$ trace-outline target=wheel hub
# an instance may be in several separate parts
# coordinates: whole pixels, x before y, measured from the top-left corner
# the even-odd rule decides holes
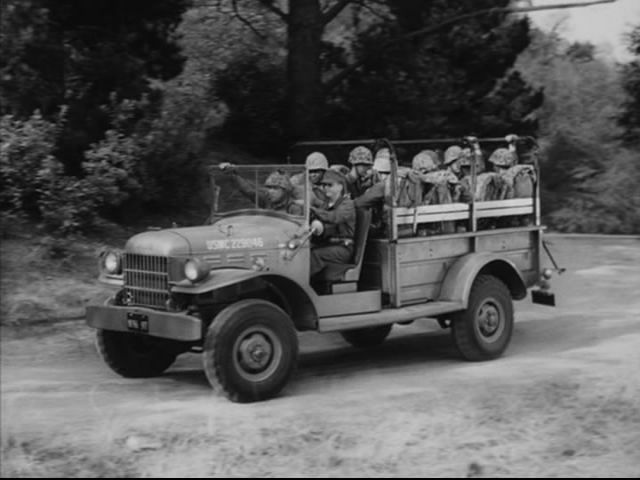
[[[242,341],[238,349],[240,358],[240,362],[243,367],[251,371],[258,371],[264,369],[269,363],[272,357],[273,348],[266,336],[260,333],[253,333]]]
[[[487,303],[482,306],[478,312],[478,326],[481,334],[486,337],[490,337],[496,333],[500,326],[500,313],[497,307],[491,303]]]

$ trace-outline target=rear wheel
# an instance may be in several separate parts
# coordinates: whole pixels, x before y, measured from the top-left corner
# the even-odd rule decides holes
[[[510,293],[506,285],[496,277],[485,275],[479,275],[475,280],[472,286],[468,306],[466,310],[455,315],[452,320],[452,333],[456,346],[464,358],[471,361],[478,361],[492,359],[501,355],[506,349],[510,341],[513,330],[513,306]]]
[[[292,321],[284,311],[272,303],[263,300],[249,299],[233,304],[221,311],[213,320],[206,335],[203,356],[204,370],[209,381],[214,389],[221,392],[232,401],[241,402],[248,402],[266,399],[277,395],[286,384],[294,371],[298,352],[298,338]]]
[[[381,344],[387,337],[392,329],[392,324],[373,327],[371,327],[349,330],[341,332],[341,334],[346,341],[355,347],[364,348],[370,348]]]
[[[133,378],[142,378],[160,375],[173,364],[179,352],[176,342],[155,337],[140,335],[132,333],[99,329],[96,336],[96,341],[98,350],[107,365],[114,371],[124,377]]]

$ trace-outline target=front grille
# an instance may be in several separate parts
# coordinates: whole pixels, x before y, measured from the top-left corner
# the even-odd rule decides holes
[[[168,270],[168,261],[167,257],[125,253],[123,267],[124,275],[124,282],[127,293],[127,303],[134,305],[139,305],[164,308],[169,297]]]

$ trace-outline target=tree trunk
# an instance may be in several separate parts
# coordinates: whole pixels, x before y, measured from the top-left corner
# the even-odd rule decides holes
[[[289,5],[288,40],[288,126],[290,138],[294,141],[318,137],[322,94],[320,57],[323,26],[319,0],[290,0]]]

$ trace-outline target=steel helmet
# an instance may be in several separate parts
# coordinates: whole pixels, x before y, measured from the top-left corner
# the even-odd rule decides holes
[[[386,173],[390,173],[391,171],[391,163],[390,158],[386,157],[382,156],[384,157],[376,157],[372,168],[378,172]]]
[[[325,155],[319,152],[313,152],[306,157],[305,167],[309,170],[326,170],[329,168],[327,159]]]
[[[444,165],[449,165],[459,159],[462,155],[462,147],[454,145],[447,148],[444,155]]]
[[[437,161],[437,154],[432,150],[423,150],[414,156],[412,160],[412,169],[419,171],[423,171],[430,172],[435,170],[438,168]]]
[[[349,163],[353,165],[362,164],[373,165],[373,160],[371,151],[366,147],[362,146],[358,146],[351,151],[349,155]]]
[[[497,166],[504,167],[510,167],[515,164],[515,158],[512,152],[505,148],[497,148],[491,155],[488,160],[491,163]]]
[[[292,183],[287,175],[279,171],[275,171],[269,175],[264,183],[265,187],[277,187],[282,189],[287,192],[291,192],[293,189]]]
[[[379,172],[391,172],[391,159],[390,152],[388,148],[382,148],[376,153],[374,162],[373,169]]]

